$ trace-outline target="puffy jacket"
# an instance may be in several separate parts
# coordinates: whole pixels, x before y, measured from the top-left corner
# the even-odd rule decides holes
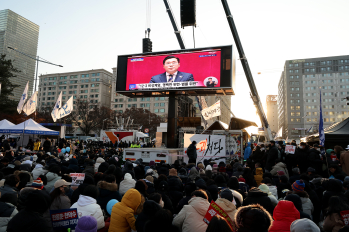
[[[259,204],[265,208],[272,216],[274,208],[274,207],[269,197],[268,198],[268,194],[264,193],[264,192],[257,188],[252,188],[248,193],[248,194],[246,198],[243,203],[243,206],[246,206],[252,204]]]
[[[118,190],[118,185],[113,183],[109,183],[105,181],[99,181],[97,184],[98,189],[99,187],[99,195],[97,199],[97,203],[100,205],[103,210],[106,210],[106,206],[111,199],[115,199],[119,201],[120,203],[121,199],[121,196],[117,190]]]
[[[18,212],[15,206],[10,203],[0,202],[0,232],[6,232],[8,223]]]
[[[237,211],[236,207],[233,202],[230,201],[226,199],[222,198],[218,198],[216,201],[216,204],[220,206],[229,216],[232,221],[235,221],[235,215]]]
[[[289,201],[281,200],[275,208],[274,211],[273,215],[274,221],[271,226],[269,230],[269,232],[288,232],[290,231],[290,227],[293,221],[300,219],[300,214],[299,212],[294,205],[293,202]]]
[[[50,172],[49,171],[46,175],[47,179],[47,185],[46,183],[45,188],[46,190],[49,194],[54,187],[55,182],[60,179],[61,179],[61,176],[58,175],[54,173]]]
[[[269,171],[271,170],[273,165],[275,165],[275,161],[279,158],[278,157],[279,152],[276,146],[271,146],[271,147],[267,155],[266,164],[265,169]]]
[[[259,186],[263,179],[263,169],[261,168],[256,168],[256,175],[254,175],[254,178],[257,184],[257,186]]]
[[[271,171],[269,172],[273,175],[276,175],[277,173],[277,171],[283,171],[285,173],[285,177],[286,175],[288,179],[289,178],[289,174],[287,169],[286,164],[285,164],[281,162],[278,163],[274,166],[273,167]]]
[[[182,232],[201,232],[206,231],[208,225],[203,221],[203,219],[208,209],[210,204],[207,200],[200,197],[195,197],[189,200],[189,205],[185,205],[179,213],[173,220],[172,224],[176,226],[181,229]]]
[[[80,218],[84,216],[90,216],[94,217],[97,221],[97,228],[98,230],[105,227],[104,217],[100,206],[96,203],[96,199],[81,194],[77,202],[70,207],[73,208],[77,208],[78,213],[79,217]]]
[[[124,177],[124,179],[125,180],[121,181],[119,189],[119,192],[122,196],[123,195],[130,189],[135,187],[136,181],[133,179],[132,178],[131,174],[127,173],[126,173]]]
[[[250,159],[249,158],[252,152],[251,146],[251,142],[248,142],[247,146],[244,151],[244,160]]]
[[[111,216],[110,224],[108,232],[128,232],[132,230],[136,231],[136,228],[135,224],[136,220],[134,216],[134,214],[136,214],[138,208],[142,203],[142,197],[140,193],[135,189],[131,189],[126,192],[121,201],[113,206]]]
[[[34,145],[34,151],[38,151],[40,147],[41,143],[42,142],[35,142]]]
[[[97,158],[94,168],[94,171],[97,172],[98,172],[98,167],[99,167],[101,163],[105,162],[106,161],[102,158],[101,157]]]
[[[44,175],[49,171],[44,169],[43,170],[43,165],[39,164],[36,164],[35,168],[32,171],[33,179],[36,180],[40,175]]]

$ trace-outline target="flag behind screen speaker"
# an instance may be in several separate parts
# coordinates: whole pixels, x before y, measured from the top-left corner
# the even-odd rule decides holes
[[[180,1],[181,21],[181,27],[183,28],[186,26],[196,26],[196,0],[182,0]]]

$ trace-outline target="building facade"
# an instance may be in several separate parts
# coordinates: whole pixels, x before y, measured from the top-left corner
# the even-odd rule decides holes
[[[39,78],[38,107],[40,111],[47,111],[51,112],[60,92],[62,91],[62,97],[63,105],[72,95],[75,103],[75,99],[88,100],[92,104],[98,104],[106,107],[110,107],[111,92],[112,90],[112,73],[109,72],[103,69],[98,69],[94,70],[80,71],[75,72],[61,73],[42,75]]]
[[[287,60],[284,66],[284,70],[280,78],[278,89],[279,96],[278,99],[279,127],[284,126],[283,138],[296,139],[318,131],[319,119],[319,113],[320,105],[322,103],[324,127],[328,127],[332,124],[343,120],[349,116],[349,109],[344,98],[349,96],[349,55],[342,56],[315,58],[295,60]],[[320,104],[320,88],[321,87],[322,101]],[[312,132],[308,132],[310,128]]]
[[[7,47],[11,47],[19,51],[35,57],[37,56],[38,41],[39,33],[39,26],[25,18],[8,9],[0,11],[0,54],[5,54],[7,59],[13,60],[13,65],[21,72],[16,74],[18,76],[10,80],[14,84],[19,85],[19,87],[15,88],[13,92],[14,96],[9,97],[15,100],[19,100],[28,81],[29,81],[29,93],[31,94],[33,90],[35,69],[36,61],[24,55],[10,49]]]
[[[277,133],[278,131],[278,108],[277,99],[277,95],[267,95],[266,99],[267,111],[267,119],[272,133]]]

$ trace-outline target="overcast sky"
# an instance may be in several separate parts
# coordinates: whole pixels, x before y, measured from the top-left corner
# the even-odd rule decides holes
[[[41,63],[39,67],[39,74],[43,74],[96,69],[103,68],[111,72],[116,65],[118,55],[142,52],[142,40],[144,36],[146,13],[146,0],[76,0],[72,1],[64,0],[2,0],[0,9],[10,9],[40,26],[39,38],[38,55],[51,62],[65,66],[61,68]],[[349,34],[348,29],[349,15],[347,11],[349,7],[349,0],[295,0],[291,1],[269,0],[228,0],[229,5],[232,13],[264,107],[267,96],[277,94],[277,86],[285,60],[342,55],[349,55]],[[196,47],[216,46],[233,44],[235,46],[220,0],[197,0],[197,26],[195,30],[195,41]],[[178,49],[179,46],[162,0],[151,0],[151,33],[150,37],[153,42],[153,51]],[[237,117],[255,121],[260,125],[260,121],[249,95],[250,91],[240,63],[237,59],[236,84],[236,95],[232,97],[232,110]],[[182,33],[187,48],[193,48],[193,35],[192,27],[186,27]],[[179,0],[169,0],[180,27],[180,9]]]

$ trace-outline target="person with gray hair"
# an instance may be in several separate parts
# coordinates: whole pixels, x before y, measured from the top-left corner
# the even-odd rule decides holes
[[[289,178],[289,182],[292,183],[296,182],[295,181],[300,179],[300,169],[297,167],[293,168],[292,171],[293,175]]]

